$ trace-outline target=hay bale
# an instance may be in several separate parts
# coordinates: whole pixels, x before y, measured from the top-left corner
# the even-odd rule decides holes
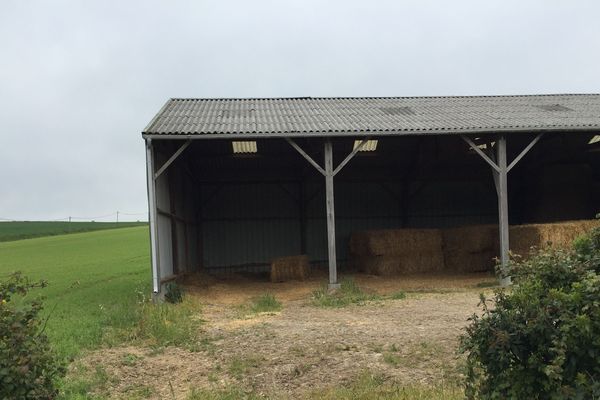
[[[475,225],[445,229],[442,231],[444,252],[445,268],[447,271],[460,272],[481,272],[493,270],[495,263],[495,259],[498,255],[498,228],[494,225]]]
[[[442,237],[440,229],[394,229],[392,230],[378,230],[353,233],[350,239],[350,252],[355,255],[364,255],[379,256],[398,255],[427,252],[441,247],[442,243]]]
[[[488,251],[474,252],[473,253],[462,250],[460,251],[445,251],[444,254],[445,270],[453,272],[484,272],[493,271],[496,264],[496,259],[498,256],[497,252],[492,250]]]
[[[439,272],[443,270],[444,266],[444,258],[441,250],[427,254],[413,254],[382,256],[364,256],[359,259],[362,271],[368,274],[377,275],[397,275],[427,272]]]
[[[270,277],[272,282],[284,282],[290,280],[304,280],[308,277],[310,270],[309,260],[307,255],[298,255],[296,256],[290,256],[278,258],[272,261],[271,266],[271,272]]]
[[[595,227],[600,226],[599,220],[581,220],[547,224],[533,224],[514,226],[510,227],[510,248],[513,253],[525,257],[531,255],[532,248],[569,248],[575,239],[587,233]]]
[[[360,270],[369,274],[384,275],[402,274],[419,272],[442,271],[444,264],[442,248],[442,238],[441,231],[437,229],[402,229],[400,230],[387,230],[369,231],[353,233],[349,243],[351,263]]]

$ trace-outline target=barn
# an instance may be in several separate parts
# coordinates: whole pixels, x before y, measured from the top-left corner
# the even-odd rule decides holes
[[[240,271],[267,271],[275,258],[306,254],[312,268],[328,270],[330,288],[338,287],[338,272],[354,267],[350,241],[360,232],[392,230],[414,232],[475,226],[493,226],[499,241],[497,252],[503,264],[509,260],[510,226],[594,218],[600,203],[600,94],[561,94],[555,95],[441,97],[185,99],[169,99],[141,133],[145,141],[153,284],[154,293],[159,295],[165,283],[181,275],[199,270],[211,274]],[[451,235],[460,243],[472,240],[457,231]],[[412,247],[427,239],[415,239]]]

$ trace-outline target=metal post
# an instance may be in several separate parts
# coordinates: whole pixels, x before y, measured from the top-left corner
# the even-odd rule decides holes
[[[330,139],[326,139],[324,146],[325,170],[326,192],[326,205],[327,221],[328,243],[329,284],[329,289],[338,289],[340,286],[337,279],[336,251],[335,220],[334,189],[334,183],[333,154],[332,143]]]
[[[146,139],[146,155],[147,177],[148,204],[149,216],[149,225],[151,248],[151,259],[153,283],[153,291],[155,295],[160,292],[159,259],[157,241],[158,234],[157,227],[157,218],[156,197],[154,173],[154,156],[152,143],[152,139]]]
[[[509,262],[509,230],[508,207],[508,200],[507,175],[508,171],[507,164],[506,138],[503,134],[498,139],[496,146],[497,146],[497,154],[498,170],[497,174],[498,178],[498,200],[499,222],[500,256],[501,266],[506,267]],[[500,281],[501,286],[507,286],[511,284],[511,277],[503,277]]]

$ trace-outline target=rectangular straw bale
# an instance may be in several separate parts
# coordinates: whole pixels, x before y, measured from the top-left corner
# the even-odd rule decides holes
[[[444,258],[446,271],[455,272],[480,272],[493,271],[496,264],[495,258],[499,255],[493,250],[474,252],[456,250],[454,251],[444,251]]]
[[[395,229],[393,230],[382,230],[359,232],[352,235],[350,241],[350,250],[353,255],[360,255],[385,256],[410,254],[431,251],[442,247],[442,237],[440,229]]]
[[[271,273],[270,277],[272,282],[284,282],[290,280],[304,280],[308,277],[310,270],[309,260],[307,255],[298,255],[296,256],[290,256],[278,258],[272,261],[271,266]]]
[[[358,259],[358,263],[361,267],[362,271],[368,274],[377,275],[397,275],[426,272],[442,271],[444,267],[444,258],[441,249],[435,252],[425,253],[416,253],[403,255],[369,256],[363,256]]]
[[[442,230],[443,242],[445,251],[475,253],[494,251],[498,246],[498,227],[495,225],[473,225],[460,227],[444,229]]]
[[[595,220],[582,220],[578,221],[569,221],[556,223],[540,224],[534,224],[514,226],[510,228],[510,245],[511,251],[524,257],[530,255],[532,246],[539,249],[548,247],[557,248],[566,248],[570,247],[575,239],[588,232],[595,227],[600,225],[599,221]]]

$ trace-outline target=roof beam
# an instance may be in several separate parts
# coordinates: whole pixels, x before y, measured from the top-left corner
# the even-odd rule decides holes
[[[154,175],[154,179],[156,180],[177,158],[191,143],[191,140],[188,140],[182,144],[177,150],[160,168]]]

